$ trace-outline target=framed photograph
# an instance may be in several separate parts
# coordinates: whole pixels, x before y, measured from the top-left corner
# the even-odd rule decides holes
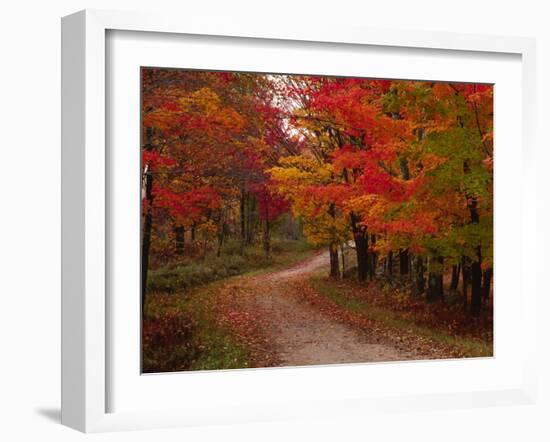
[[[535,400],[534,323],[536,309],[533,270],[525,263],[535,250],[534,178],[532,168],[535,80],[533,39],[331,27],[291,29],[242,23],[221,24],[198,18],[184,23],[175,17],[89,10],[62,18],[62,423],[86,432],[417,410],[528,403]]]

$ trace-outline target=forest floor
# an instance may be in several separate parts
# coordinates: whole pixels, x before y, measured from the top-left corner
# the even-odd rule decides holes
[[[252,272],[213,283],[185,296],[176,294],[157,294],[151,298],[156,310],[177,311],[191,318],[194,330],[185,364],[179,368],[167,360],[162,365],[166,367],[159,371],[199,370],[256,367],[292,366],[429,359],[440,359],[492,355],[492,337],[455,331],[440,313],[446,309],[446,305],[428,307],[428,311],[410,314],[411,305],[405,304],[401,310],[394,308],[395,298],[389,299],[379,286],[344,280],[333,281],[328,278],[329,257],[326,251],[317,251],[299,262],[281,268]],[[167,347],[164,355],[174,354]],[[158,371],[151,366],[151,371]]]

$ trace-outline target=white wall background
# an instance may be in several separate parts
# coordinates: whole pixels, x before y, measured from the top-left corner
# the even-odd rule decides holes
[[[545,135],[550,116],[550,39],[549,14],[543,1],[496,1],[464,0],[449,2],[438,0],[401,0],[381,1],[363,0],[315,1],[283,0],[260,2],[203,0],[194,2],[159,0],[153,2],[140,0],[58,0],[54,1],[20,0],[4,4],[0,16],[1,49],[0,88],[0,424],[0,439],[7,441],[36,440],[77,441],[89,437],[100,441],[185,440],[340,440],[361,439],[377,441],[387,440],[458,441],[491,440],[549,440],[548,419],[550,412],[549,308],[543,265],[550,245],[544,227],[550,225],[547,205],[550,187],[545,179],[546,163],[550,160]],[[190,21],[194,14],[213,14],[231,20],[231,16],[244,15],[255,21],[316,23],[320,26],[341,23],[378,27],[532,36],[538,38],[538,94],[539,258],[533,257],[539,268],[540,328],[540,400],[536,406],[414,413],[317,422],[293,422],[109,434],[87,436],[59,426],[60,305],[60,17],[84,8],[104,8],[128,10],[166,10]]]

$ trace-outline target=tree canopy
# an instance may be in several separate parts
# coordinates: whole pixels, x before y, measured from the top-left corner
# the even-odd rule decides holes
[[[493,89],[491,85],[442,82],[196,71],[142,68],[142,203],[143,211],[142,254],[143,288],[146,284],[151,252],[168,262],[183,252],[187,231],[200,244],[199,251],[214,250],[219,254],[227,236],[240,237],[245,247],[258,233],[268,255],[270,251],[270,225],[284,213],[296,219],[310,243],[330,248],[332,277],[339,277],[338,249],[344,245],[355,248],[358,280],[374,279],[377,271],[393,272],[393,254],[400,260],[400,273],[413,280],[416,294],[426,292],[429,302],[442,296],[442,281],[445,268],[461,269],[471,288],[471,313],[479,315],[486,280],[492,271],[493,223]]]

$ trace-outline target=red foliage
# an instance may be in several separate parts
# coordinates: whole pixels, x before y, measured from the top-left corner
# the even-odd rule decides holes
[[[195,220],[206,213],[209,210],[215,209],[219,207],[221,202],[221,198],[218,192],[211,187],[205,186],[184,192],[177,192],[159,186],[155,186],[153,192],[155,199],[155,205],[156,207],[168,210],[172,217],[184,220]]]
[[[144,165],[148,165],[150,169],[156,170],[159,166],[161,167],[168,167],[172,166],[176,163],[172,158],[165,156],[161,155],[158,151],[142,151],[142,160]]]
[[[255,196],[258,203],[260,220],[264,221],[271,221],[289,210],[290,206],[289,202],[269,187],[269,182],[257,184],[249,186],[249,191]]]

